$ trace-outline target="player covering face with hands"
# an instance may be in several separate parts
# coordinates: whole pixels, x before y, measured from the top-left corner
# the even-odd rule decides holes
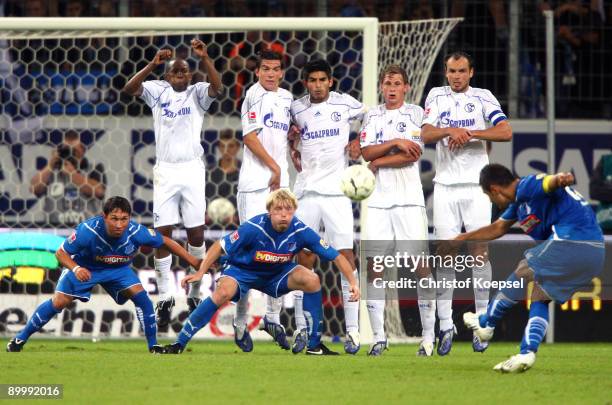
[[[350,284],[351,301],[357,301],[361,295],[350,263],[315,232],[294,216],[298,201],[288,189],[279,189],[269,195],[266,203],[267,213],[255,216],[241,225],[238,230],[215,242],[208,252],[196,274],[186,276],[181,282],[184,287],[189,283],[199,281],[217,260],[221,261],[223,268],[217,287],[211,296],[201,303],[185,322],[176,342],[165,347],[167,353],[176,354],[181,353],[194,335],[207,324],[220,306],[231,300],[235,302],[252,287],[273,297],[279,297],[291,291],[299,290],[304,292],[304,310],[308,323],[307,327],[309,338],[306,354],[315,355],[337,355],[321,343],[322,323],[322,303],[321,284],[318,276],[308,269],[291,261],[294,255],[305,247],[326,260],[333,261]]]

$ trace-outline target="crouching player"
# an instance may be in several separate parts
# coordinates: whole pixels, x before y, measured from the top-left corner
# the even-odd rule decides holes
[[[37,308],[24,329],[8,342],[7,352],[19,352],[32,334],[38,331],[56,315],[72,303],[75,298],[84,302],[89,301],[92,289],[99,283],[118,304],[124,304],[128,299],[133,301],[139,321],[147,339],[148,348],[151,353],[163,353],[163,347],[157,344],[157,327],[153,305],[135,272],[131,269],[130,265],[140,246],[149,246],[154,248],[165,247],[195,268],[199,267],[201,260],[192,256],[176,242],[155,231],[130,220],[131,208],[129,201],[122,197],[111,197],[105,202],[102,215],[93,217],[79,224],[74,232],[67,238],[56,252],[56,257],[60,265],[65,268],[58,282],[53,298],[44,302]]]
[[[482,341],[490,341],[497,324],[507,311],[524,298],[528,281],[534,281],[529,318],[520,347],[520,353],[495,366],[494,370],[502,372],[522,372],[532,367],[535,361],[535,355],[548,327],[548,303],[552,299],[561,303],[569,299],[575,291],[591,285],[592,278],[601,273],[605,256],[602,232],[590,207],[580,194],[570,187],[575,182],[571,173],[561,173],[554,175],[534,175],[518,178],[502,165],[490,164],[483,168],[480,175],[480,185],[491,201],[504,211],[500,219],[490,225],[458,236],[458,240],[491,240],[503,236],[517,220],[522,230],[534,239],[544,241],[537,246],[526,251],[525,257],[507,280],[506,287],[500,289],[488,305],[485,313],[464,313],[464,323],[476,333]]]
[[[235,302],[250,289],[256,289],[272,297],[280,297],[294,290],[304,291],[303,305],[309,339],[306,354],[315,355],[338,355],[321,343],[322,321],[322,297],[319,277],[312,271],[291,261],[295,255],[305,247],[325,260],[333,261],[350,284],[351,301],[358,301],[360,294],[352,267],[346,259],[330,246],[314,231],[294,216],[297,205],[296,197],[287,189],[279,189],[270,194],[266,201],[267,213],[258,215],[245,222],[234,232],[217,241],[209,250],[197,273],[185,277],[181,282],[183,286],[201,279],[214,263],[220,258],[224,266],[216,288],[211,297],[201,303],[186,321],[175,343],[165,346],[166,353],[180,354],[194,335],[207,324],[220,306],[231,300]]]

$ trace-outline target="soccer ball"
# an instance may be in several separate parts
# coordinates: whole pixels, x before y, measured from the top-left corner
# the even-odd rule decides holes
[[[236,210],[234,206],[227,198],[219,197],[210,202],[207,209],[208,215],[213,222],[217,224],[222,225],[226,224],[231,221],[235,214]]]
[[[341,182],[341,189],[343,193],[353,201],[360,201],[370,196],[375,187],[375,175],[364,165],[358,164],[346,168],[342,175]]]

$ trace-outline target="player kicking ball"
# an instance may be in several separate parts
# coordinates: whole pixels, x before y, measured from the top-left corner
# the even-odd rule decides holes
[[[499,290],[482,313],[465,313],[463,317],[465,324],[483,341],[488,342],[492,338],[497,322],[519,301],[524,299],[528,281],[534,281],[529,318],[520,347],[520,353],[496,365],[493,370],[505,373],[526,371],[533,366],[538,348],[546,333],[548,325],[548,303],[552,299],[561,303],[567,301],[575,291],[590,285],[593,278],[602,272],[605,256],[603,236],[592,209],[579,193],[568,186],[575,183],[572,173],[561,173],[554,175],[532,175],[521,178],[516,177],[506,167],[491,163],[483,168],[480,175],[480,185],[491,201],[504,211],[499,219],[492,224],[471,232],[458,235],[457,240],[494,240],[506,233],[517,220],[522,230],[534,239],[544,241],[525,252],[525,259],[518,264],[517,268],[507,279],[507,287]]]
[[[39,331],[57,314],[72,303],[75,298],[84,302],[89,301],[92,289],[99,283],[120,306],[129,299],[134,303],[138,319],[145,334],[150,353],[163,353],[163,347],[157,344],[157,327],[153,306],[136,273],[129,267],[140,246],[149,246],[155,248],[164,247],[197,268],[202,260],[194,257],[173,240],[130,220],[131,208],[129,201],[121,197],[111,197],[104,203],[103,215],[93,217],[79,224],[74,232],[67,238],[56,252],[56,257],[61,266],[65,267],[58,282],[54,296],[40,305],[30,318],[25,328],[8,342],[7,352],[19,352],[32,334]]]
[[[295,255],[305,247],[325,260],[333,261],[350,283],[351,301],[358,301],[360,294],[350,263],[315,232],[294,216],[297,206],[297,199],[288,189],[279,189],[270,194],[266,201],[267,213],[258,215],[245,222],[234,232],[215,242],[208,252],[197,273],[185,277],[181,282],[182,286],[199,280],[219,258],[224,266],[216,288],[212,295],[201,303],[185,322],[176,342],[165,347],[166,354],[181,354],[193,336],[208,323],[218,308],[230,300],[236,302],[252,288],[274,297],[279,297],[291,291],[299,290],[304,292],[303,304],[309,338],[306,355],[338,355],[321,343],[322,323],[322,301],[321,284],[318,276],[310,270],[291,261]]]

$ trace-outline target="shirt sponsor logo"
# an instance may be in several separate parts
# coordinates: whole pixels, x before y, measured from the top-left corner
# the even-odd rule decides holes
[[[531,214],[521,221],[519,227],[526,233],[530,233],[541,221],[540,219],[535,216],[537,215]]]
[[[184,107],[182,108],[176,112],[170,110],[166,108],[163,108],[163,112],[162,117],[173,118],[177,117],[178,116],[191,115],[191,112],[190,107]]]
[[[283,254],[264,251],[256,251],[254,260],[257,262],[266,263],[270,263],[274,264],[291,262],[293,254]]]
[[[273,113],[271,112],[264,116],[264,118],[263,122],[265,126],[274,129],[280,129],[284,131],[288,131],[289,127],[287,123],[282,122],[273,120]]]
[[[465,128],[470,127],[475,125],[475,119],[471,118],[456,120],[450,119],[450,111],[447,111],[440,114],[440,122],[443,126],[447,127],[458,128]]]
[[[234,231],[230,236],[229,239],[231,243],[232,243],[236,242],[239,238],[239,234],[238,231]]]
[[[105,264],[120,264],[127,263],[131,261],[131,256],[114,255],[108,256],[103,256],[97,255],[99,256],[95,256],[95,261],[104,263]]]
[[[307,132],[307,128],[305,128],[301,135],[301,139],[304,140],[317,139],[330,137],[339,136],[340,134],[340,129],[338,128],[323,129],[314,131]]]
[[[331,117],[332,121],[339,122],[341,119],[341,114],[337,112],[333,112],[331,115]]]

